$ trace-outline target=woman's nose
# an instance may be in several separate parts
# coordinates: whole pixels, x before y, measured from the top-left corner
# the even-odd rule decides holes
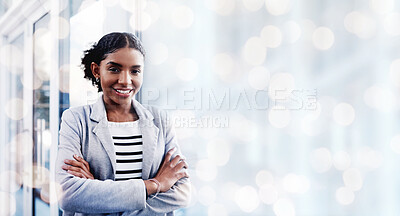
[[[129,84],[130,77],[129,76],[129,72],[123,71],[124,72],[120,73],[119,79],[119,83],[124,84]]]

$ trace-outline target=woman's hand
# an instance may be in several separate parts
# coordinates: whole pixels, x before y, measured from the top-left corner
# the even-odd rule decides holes
[[[93,175],[91,174],[89,164],[82,158],[76,155],[73,156],[75,160],[67,160],[69,159],[64,160],[64,163],[69,165],[63,165],[62,168],[63,169],[67,171],[69,173],[77,177],[88,179],[94,179]]]
[[[178,180],[184,177],[189,177],[188,173],[182,168],[188,168],[188,166],[184,159],[180,156],[178,155],[174,158],[171,161],[171,158],[173,154],[176,150],[176,148],[174,148],[169,151],[168,151],[160,168],[159,169],[157,174],[154,179],[156,179],[160,184],[160,192],[165,192],[169,190]],[[149,195],[155,192],[152,187],[152,189],[148,190]],[[146,186],[151,182],[145,182]],[[154,189],[157,190],[157,188]]]

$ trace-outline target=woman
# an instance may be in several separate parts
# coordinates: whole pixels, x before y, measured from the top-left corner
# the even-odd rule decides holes
[[[190,193],[190,184],[186,170],[188,166],[180,152],[175,133],[167,117],[166,113],[153,107],[143,105],[134,99],[134,95],[140,90],[143,81],[144,61],[145,52],[138,38],[131,33],[111,33],[104,36],[90,49],[86,51],[82,61],[85,77],[90,80],[103,94],[95,104],[67,109],[63,114],[60,128],[58,154],[56,165],[56,181],[61,184],[60,205],[64,211],[64,215],[105,215],[173,215],[173,211],[188,204]]]

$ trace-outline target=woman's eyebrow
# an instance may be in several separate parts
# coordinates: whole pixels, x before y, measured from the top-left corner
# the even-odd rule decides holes
[[[107,65],[111,64],[112,65],[120,67],[122,67],[124,66],[120,64],[115,62],[113,62],[111,61],[107,63]],[[142,66],[140,65],[132,65],[131,68],[139,68]]]
[[[107,65],[111,64],[112,65],[119,66],[117,67],[122,67],[122,65],[111,61],[107,63]]]

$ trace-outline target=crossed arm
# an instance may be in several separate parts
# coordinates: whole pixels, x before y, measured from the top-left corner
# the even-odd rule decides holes
[[[157,181],[148,180],[144,180],[147,195],[150,196],[158,191],[163,193],[168,191],[179,179],[190,176],[183,170],[183,168],[187,169],[188,166],[184,159],[179,155],[178,155],[171,160],[172,155],[176,152],[176,148],[172,148],[174,149],[169,150],[157,174],[154,178]],[[65,159],[64,162],[67,165],[63,165],[62,168],[74,176],[86,179],[94,179],[94,177],[90,171],[90,164],[77,154],[73,155],[74,160]]]
[[[71,111],[66,110],[64,113],[60,131],[60,141],[57,162],[56,180],[61,186],[63,190],[60,196],[60,205],[62,209],[72,212],[91,213],[103,213],[124,212],[124,215],[151,215],[167,213],[186,206],[188,203],[188,194],[190,190],[190,184],[188,180],[188,176],[184,168],[188,166],[185,161],[179,156],[173,157],[173,151],[168,151],[155,177],[160,184],[160,193],[155,197],[151,195],[157,191],[158,185],[152,181],[136,179],[132,180],[118,182],[110,180],[96,180],[90,170],[90,165],[81,157],[80,142],[80,135],[81,131],[74,125],[77,121]],[[165,149],[170,150],[177,146],[175,142],[168,142],[172,140],[166,140]],[[150,198],[146,200],[146,191]]]

